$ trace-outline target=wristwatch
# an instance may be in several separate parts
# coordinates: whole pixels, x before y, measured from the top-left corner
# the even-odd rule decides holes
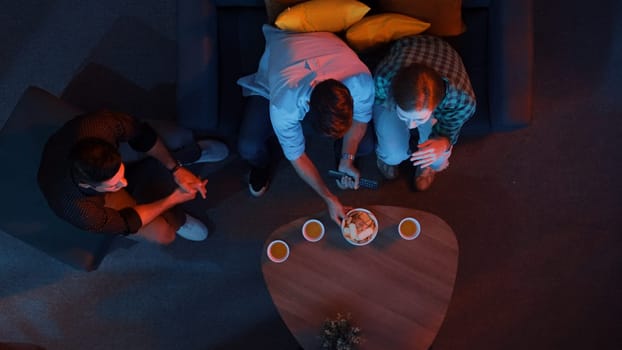
[[[348,153],[342,153],[341,158],[341,159],[348,160],[353,160],[355,159],[355,155]]]
[[[173,174],[179,169],[183,167],[183,165],[177,160],[175,160],[176,164],[175,165],[171,170],[170,168],[170,173]]]

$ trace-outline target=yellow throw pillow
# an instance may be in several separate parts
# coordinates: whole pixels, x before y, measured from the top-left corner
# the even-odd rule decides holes
[[[380,44],[387,43],[400,38],[422,33],[430,27],[430,23],[425,22],[408,16],[394,13],[386,13],[366,17],[353,25],[346,31],[346,39],[349,45],[356,51],[364,51]]]
[[[341,32],[360,20],[371,9],[367,5],[355,0],[310,0],[288,8],[279,14],[275,22],[276,27],[285,30],[299,32],[315,32],[319,31],[336,32]]]

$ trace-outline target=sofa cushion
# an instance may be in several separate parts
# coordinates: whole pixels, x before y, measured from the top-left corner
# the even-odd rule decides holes
[[[367,5],[355,0],[342,0],[338,2],[331,0],[310,0],[291,7],[279,14],[275,20],[275,24],[279,29],[300,32],[315,32],[319,31],[336,32],[341,32],[360,20],[371,9]]]
[[[385,44],[403,37],[419,34],[429,28],[430,24],[409,16],[393,13],[387,13],[368,16],[364,18],[347,29],[345,37],[349,45],[356,51],[364,51],[375,47],[381,44]]]
[[[42,150],[50,135],[68,120],[82,112],[40,88],[29,87],[22,95],[7,122],[0,132],[0,163],[10,166],[0,173],[0,190],[4,195],[0,197],[0,229],[23,241],[74,267],[89,271],[95,269],[107,251],[113,237],[81,231],[57,217],[48,206],[46,201],[39,189],[36,178]]]
[[[381,13],[392,12],[404,14],[431,23],[431,25],[427,32],[429,34],[444,36],[454,36],[463,33],[466,29],[461,16],[462,6],[462,0],[377,0],[378,6],[377,10]]]

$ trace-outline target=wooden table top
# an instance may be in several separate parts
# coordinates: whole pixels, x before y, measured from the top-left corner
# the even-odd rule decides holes
[[[375,205],[364,207],[374,213],[380,223],[377,237],[370,244],[360,247],[354,246],[345,241],[338,226],[331,220],[325,211],[312,216],[300,218],[278,228],[266,240],[261,262],[264,279],[274,302],[283,320],[298,341],[306,350],[320,349],[319,335],[324,321],[328,318],[334,318],[337,313],[351,314],[352,324],[361,328],[362,343],[358,349],[428,349],[439,331],[452,295],[457,269],[459,251],[455,236],[448,224],[435,215],[422,211],[401,207]],[[324,223],[326,230],[324,238],[318,242],[312,243],[302,238],[301,229],[305,221],[314,217]],[[421,223],[421,233],[418,238],[409,241],[401,238],[397,231],[398,221],[407,216],[415,217]],[[268,244],[275,239],[283,239],[290,247],[290,255],[286,262],[276,264],[267,258],[266,249]]]

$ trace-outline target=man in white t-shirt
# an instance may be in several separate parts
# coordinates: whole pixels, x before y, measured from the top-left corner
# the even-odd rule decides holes
[[[269,25],[264,25],[263,30],[266,41],[266,47],[260,61],[257,73],[241,78],[237,83],[243,87],[244,96],[249,96],[240,132],[238,148],[242,158],[250,162],[249,190],[255,196],[260,196],[266,191],[269,181],[269,163],[270,157],[267,141],[275,133],[285,156],[292,164],[299,176],[317,192],[325,201],[332,219],[339,224],[346,212],[336,196],[328,189],[315,166],[305,152],[305,141],[302,122],[310,122],[319,133],[338,139],[343,138],[338,170],[348,174],[338,181],[339,188],[358,189],[360,174],[352,162],[357,154],[364,154],[373,150],[373,135],[367,132],[367,124],[371,119],[374,96],[374,86],[370,71],[352,50],[336,35],[326,32],[298,33],[283,31]]]

